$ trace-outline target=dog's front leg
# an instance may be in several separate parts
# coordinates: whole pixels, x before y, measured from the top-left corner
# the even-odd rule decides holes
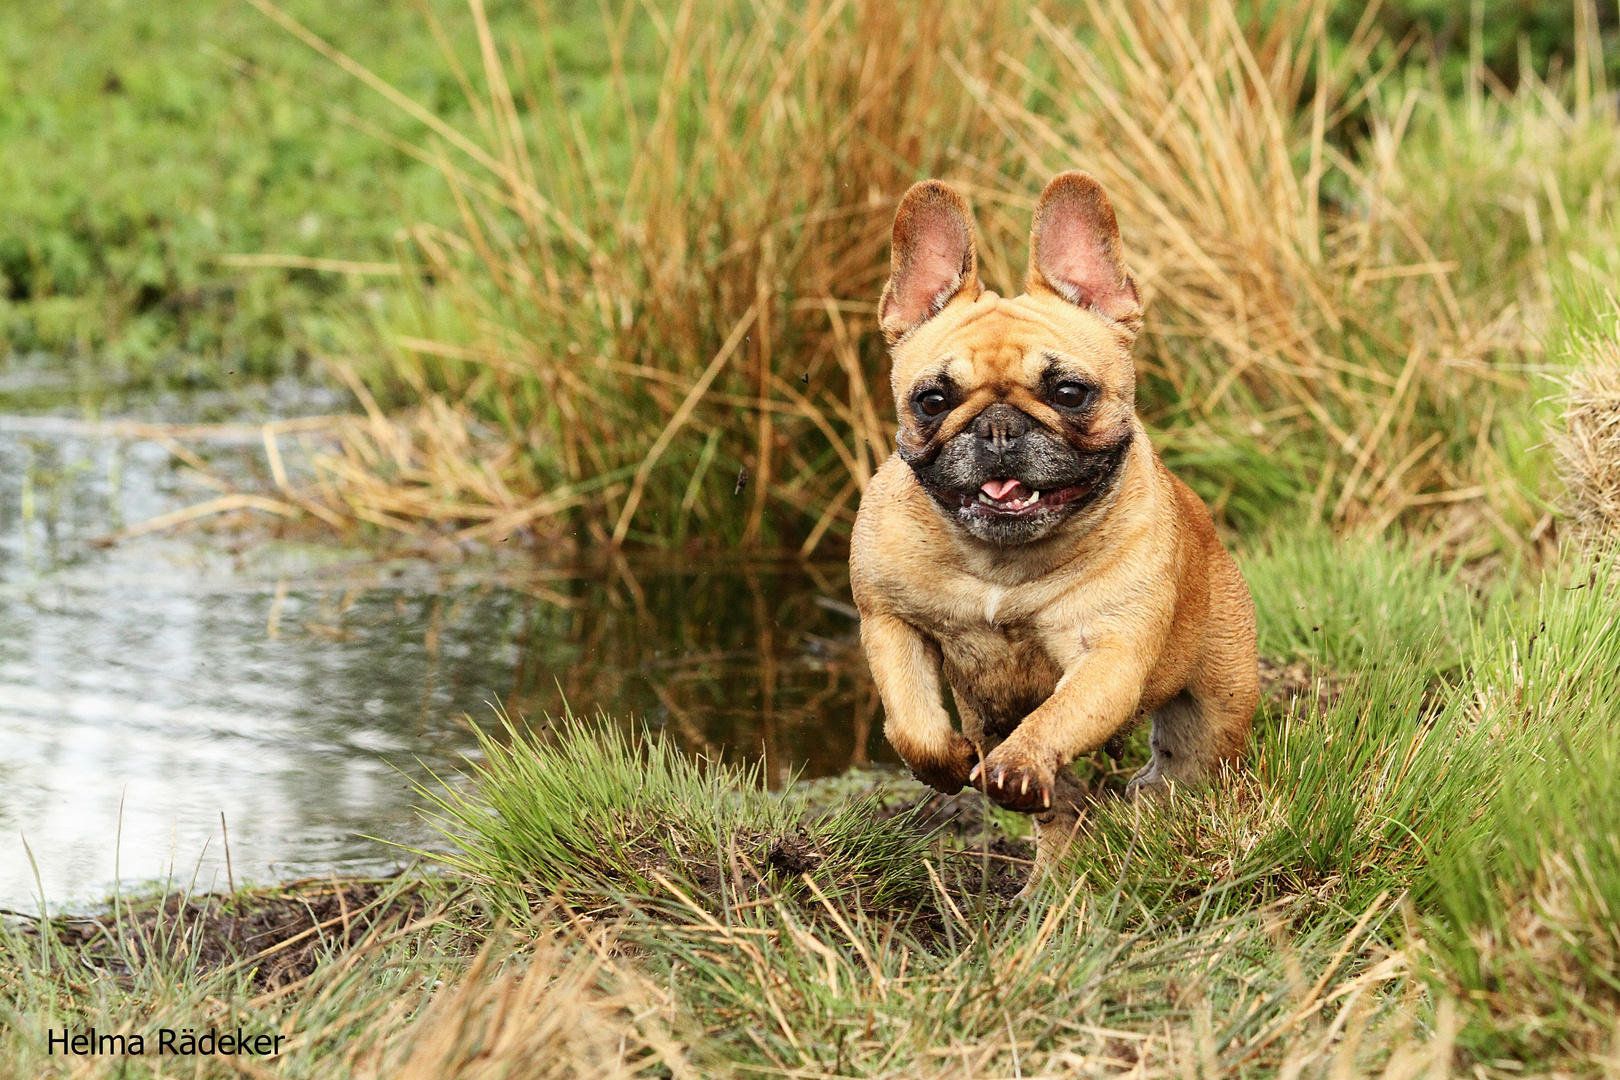
[[[960,792],[979,757],[973,743],[953,729],[941,695],[939,647],[904,621],[890,614],[863,614],[860,637],[885,709],[885,736],[919,779],[945,794]]]
[[[1066,768],[1076,757],[1102,746],[1137,709],[1147,674],[1145,666],[1131,658],[1143,655],[1143,650],[1122,647],[1093,649],[1070,668],[1052,695],[1021,722],[1011,735],[985,758],[975,780],[985,793],[1003,807],[1033,815],[1036,835],[1036,860],[1029,881],[1019,895],[1027,899],[1067,848],[1079,829],[1085,792]]]
[[[984,759],[978,784],[990,798],[1009,810],[1035,814],[1052,809],[1061,793],[1058,772],[1079,756],[1098,748],[1133,715],[1140,701],[1148,672],[1140,657],[1158,655],[1155,651],[1121,645],[1093,647],[1069,668],[1050,697],[1026,717],[1005,741]]]

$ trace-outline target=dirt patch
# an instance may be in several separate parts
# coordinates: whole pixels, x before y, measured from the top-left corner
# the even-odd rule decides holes
[[[1261,656],[1259,660],[1259,676],[1262,699],[1274,712],[1285,713],[1296,707],[1302,708],[1308,703],[1303,700],[1319,694],[1324,706],[1336,700],[1342,694],[1347,677],[1315,668],[1301,659],[1284,665]]]
[[[1021,890],[1028,880],[1033,867],[1035,851],[1033,842],[999,835],[991,838],[982,835],[972,846],[954,850],[945,875],[946,886],[960,899],[979,893],[1010,900]]]
[[[981,832],[989,822],[987,812],[978,793],[969,789],[955,795],[945,795],[919,785],[914,785],[921,790],[919,796],[905,790],[885,799],[875,812],[877,820],[886,821],[916,810],[918,826],[928,831],[943,830],[962,839]]]
[[[252,984],[259,989],[275,988],[307,977],[322,957],[352,949],[369,939],[427,920],[450,901],[446,895],[432,895],[427,882],[395,879],[334,880],[313,879],[228,895],[189,897],[179,893],[129,903],[97,916],[56,918],[45,924],[63,945],[77,950],[87,966],[127,978],[134,968],[156,961],[204,973],[235,965],[252,972]],[[36,921],[29,933],[40,934],[43,925]]]
[[[824,857],[809,838],[802,834],[789,834],[776,839],[769,848],[767,862],[774,869],[794,876],[813,871],[820,865]]]

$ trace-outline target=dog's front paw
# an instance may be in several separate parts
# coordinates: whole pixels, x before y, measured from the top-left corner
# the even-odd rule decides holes
[[[954,795],[966,786],[980,759],[975,745],[959,733],[953,732],[944,752],[902,754],[916,779],[944,794]]]
[[[1051,807],[1056,780],[1056,763],[1032,759],[1015,751],[1007,752],[1010,744],[1005,744],[989,755],[969,777],[970,782],[981,788],[988,797],[1006,809],[1023,813],[1036,813]]]

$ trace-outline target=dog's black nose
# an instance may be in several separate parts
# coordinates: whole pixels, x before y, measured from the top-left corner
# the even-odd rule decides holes
[[[976,417],[973,423],[973,431],[984,447],[999,456],[1016,447],[1032,425],[1030,417],[1020,410],[1006,403],[998,403],[987,408]]]

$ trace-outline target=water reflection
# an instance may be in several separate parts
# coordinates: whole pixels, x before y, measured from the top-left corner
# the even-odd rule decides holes
[[[870,759],[878,700],[858,651],[854,613],[849,607],[846,567],[744,566],[740,568],[635,568],[621,561],[602,577],[577,577],[553,587],[562,595],[531,597],[516,622],[520,642],[511,701],[524,711],[557,711],[566,703],[620,702],[623,709],[651,719],[689,749],[727,758],[763,759],[772,784],[780,784],[794,769],[827,776]]]
[[[164,877],[225,883],[221,814],[229,827],[231,873],[258,880],[379,868],[401,859],[372,836],[414,845],[429,841],[412,784],[453,772],[473,743],[468,721],[492,725],[496,701],[518,716],[597,710],[663,730],[686,748],[738,760],[763,760],[772,784],[797,771],[824,776],[887,753],[877,729],[878,702],[857,647],[844,567],[779,564],[697,566],[620,559],[585,567],[537,567],[510,559],[482,566],[373,561],[241,533],[146,538],[99,551],[90,539],[207,496],[162,445],[0,419],[0,907],[31,907],[35,890],[30,850],[50,901],[67,906],[98,898],[113,881]],[[210,469],[254,467],[249,446],[200,448]]]

